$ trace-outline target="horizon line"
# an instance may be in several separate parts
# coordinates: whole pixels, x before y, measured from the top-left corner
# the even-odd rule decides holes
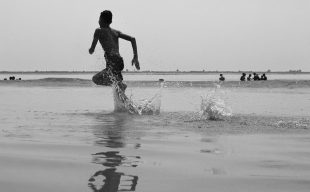
[[[155,71],[150,70],[138,71],[127,71],[125,70],[121,72],[124,73],[244,73],[251,73],[255,72],[260,73],[310,73],[310,71],[293,70],[283,71],[273,71],[269,70],[265,71],[261,71],[257,70],[258,71],[248,70],[229,71],[221,70],[215,70],[209,71],[205,70],[197,71],[198,70],[186,71],[177,70],[171,71],[161,71],[153,70]],[[18,71],[12,70],[14,71],[0,71],[0,73],[96,73],[99,71],[95,71],[75,70],[70,70],[72,71],[66,70],[50,70],[42,71],[44,70],[25,71]]]

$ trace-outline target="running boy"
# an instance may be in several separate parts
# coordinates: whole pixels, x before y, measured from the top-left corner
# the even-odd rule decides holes
[[[123,78],[121,72],[124,68],[124,64],[123,59],[120,55],[119,50],[119,38],[130,41],[132,46],[134,55],[132,61],[132,65],[136,65],[135,66],[138,71],[140,68],[138,58],[136,41],[134,37],[124,34],[114,29],[110,28],[110,24],[112,23],[112,14],[110,10],[106,10],[100,13],[99,24],[100,28],[95,29],[94,37],[89,51],[90,55],[94,52],[98,39],[105,53],[104,55],[106,62],[106,68],[100,72],[94,75],[92,79],[95,84],[100,85],[109,86],[113,83],[117,83],[120,88],[125,92],[127,85],[122,82]]]

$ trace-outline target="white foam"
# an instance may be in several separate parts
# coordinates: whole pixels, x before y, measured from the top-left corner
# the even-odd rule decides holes
[[[161,99],[161,94],[163,86],[163,83],[161,83],[161,86],[159,91],[150,99],[146,99],[138,100],[136,101],[132,99],[132,95],[129,97],[125,94],[123,90],[122,91],[118,85],[119,84],[113,83],[112,90],[113,88],[114,104],[114,111],[119,112],[128,112],[132,114],[145,115],[149,115],[158,114],[160,113]]]
[[[218,120],[223,119],[226,117],[232,116],[232,112],[231,108],[227,105],[223,96],[224,94],[225,96],[225,92],[221,91],[221,85],[217,84],[215,89],[210,92],[205,96],[201,96],[201,101],[200,110],[199,115],[200,113],[200,118],[205,118],[213,120]]]

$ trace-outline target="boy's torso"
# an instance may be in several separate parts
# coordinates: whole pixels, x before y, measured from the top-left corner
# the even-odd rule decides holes
[[[99,41],[106,54],[114,54],[119,55],[119,42],[118,40],[120,32],[111,28],[99,28],[98,31],[98,35]]]

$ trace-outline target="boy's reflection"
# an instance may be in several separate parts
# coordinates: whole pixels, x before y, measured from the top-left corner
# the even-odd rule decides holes
[[[125,125],[128,119],[127,115],[115,114],[109,114],[105,115],[99,116],[95,119],[98,121],[98,124],[93,127],[94,135],[98,138],[95,142],[95,144],[100,145],[111,148],[121,148],[125,147],[124,139],[123,135],[124,129],[126,129]]]
[[[112,151],[101,152],[93,154],[93,163],[103,165],[106,169],[98,171],[89,179],[89,187],[95,192],[106,192],[129,191],[135,191],[138,179],[138,176],[130,175],[121,172],[117,172],[117,167],[121,166],[130,167],[136,167],[139,162],[140,156],[128,156],[120,155],[118,151],[114,150]],[[101,145],[108,148],[122,148],[126,146],[123,135],[128,116],[124,114],[123,115],[117,114],[113,115],[108,115],[97,117],[97,118],[101,123],[94,127],[94,134],[99,139],[95,142],[97,145]],[[136,144],[135,148],[140,145],[141,144]]]
[[[138,179],[138,176],[130,175],[125,175],[124,173],[118,172],[117,173],[116,168],[109,168],[102,171],[97,171],[89,180],[89,187],[95,192],[108,192],[129,191],[135,191]],[[96,178],[100,176],[103,176],[104,178],[102,182],[104,183],[102,184],[96,184],[96,183],[101,181],[96,181]],[[123,180],[120,178],[124,177],[127,179]],[[122,182],[123,184],[120,183]]]

